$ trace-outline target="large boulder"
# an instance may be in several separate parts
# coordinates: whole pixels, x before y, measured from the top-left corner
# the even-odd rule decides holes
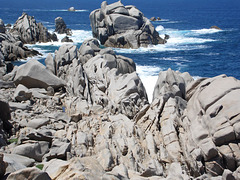
[[[13,127],[9,121],[10,120],[11,120],[10,108],[8,103],[0,94],[0,147],[6,145],[7,143],[7,138],[8,134],[12,133],[11,132],[12,127]]]
[[[51,180],[51,179],[47,173],[42,171],[39,169],[35,167],[33,167],[29,168],[31,167],[23,169],[22,169],[12,173],[7,177],[7,180],[26,180],[30,179],[35,180]]]
[[[27,63],[20,66],[19,67],[16,74],[14,81],[16,85],[21,84],[29,88],[43,88],[47,89],[50,86],[54,88],[55,89],[57,89],[64,86],[65,82],[53,74],[53,73],[46,69],[46,67],[38,61],[33,59],[27,62]]]
[[[144,17],[143,13],[133,6],[125,6],[119,1],[108,5],[106,1],[101,3],[101,8],[96,10],[92,11],[90,15],[90,19],[92,30],[93,36],[99,39],[102,44],[109,47],[128,48],[133,48],[135,49],[141,47],[146,47],[151,44],[155,45],[158,44],[162,44],[166,43],[166,40],[161,38],[156,30],[149,20],[145,17]]]
[[[13,26],[12,30],[11,28],[11,33],[12,33],[19,36],[20,40],[24,43],[30,44],[34,44],[37,42],[50,42],[54,40],[56,40],[56,35],[52,34],[49,33],[46,27],[44,27],[42,23],[37,23],[33,16],[29,16],[27,13],[23,13],[22,16],[20,16]]]
[[[57,17],[55,20],[55,32],[59,34],[63,34],[66,33],[68,35],[72,35],[71,29],[67,28],[67,27],[62,17]]]

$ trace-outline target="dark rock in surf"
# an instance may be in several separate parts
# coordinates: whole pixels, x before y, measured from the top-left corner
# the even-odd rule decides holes
[[[4,23],[2,20],[2,19],[0,19],[0,33],[5,33],[5,29],[6,31]]]
[[[150,20],[144,17],[143,13],[133,6],[125,6],[119,1],[115,3],[108,5],[105,0],[101,5],[101,9],[98,9],[91,12],[90,17],[91,24],[93,36],[100,40],[101,44],[108,47],[129,48],[133,48],[135,49],[141,47],[146,47],[151,44],[155,45],[158,44],[162,44],[166,43],[166,40],[162,39],[151,23]]]
[[[67,36],[66,36],[60,41],[63,42],[72,42],[74,41]]]
[[[59,33],[57,34],[62,34],[66,33],[68,35],[72,35],[71,29],[67,28],[67,27],[62,17],[57,17],[55,20],[55,32]]]
[[[217,26],[211,26],[210,29],[212,29],[223,30]]]

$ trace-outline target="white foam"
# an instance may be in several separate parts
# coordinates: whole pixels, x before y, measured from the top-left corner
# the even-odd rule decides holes
[[[201,34],[199,35],[206,34],[210,34],[217,33],[222,31],[224,30],[214,29],[200,29],[198,30],[192,30],[190,31],[196,34],[196,35]]]
[[[156,31],[161,31],[165,28],[161,25],[160,25],[156,27]]]
[[[160,67],[152,66],[143,66],[137,65],[136,68],[136,70],[146,90],[148,97],[149,102],[151,103],[152,100],[153,92],[156,82],[158,78],[158,74],[161,70],[161,68]]]

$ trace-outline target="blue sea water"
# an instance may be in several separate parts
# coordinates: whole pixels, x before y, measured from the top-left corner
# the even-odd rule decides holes
[[[134,5],[143,12],[146,17],[150,18],[153,16],[163,19],[153,23],[160,35],[169,34],[170,38],[166,44],[137,49],[138,50],[128,49],[115,49],[116,53],[132,58],[137,65],[137,71],[146,87],[147,91],[152,91],[156,81],[159,71],[166,70],[169,68],[183,72],[188,72],[195,77],[211,77],[223,74],[240,79],[240,0],[201,0],[203,1],[190,0],[122,0],[123,5]],[[13,24],[23,12],[27,12],[29,15],[34,16],[37,22],[42,22],[50,31],[54,31],[54,19],[59,16],[63,18],[68,27],[73,30],[73,39],[78,48],[84,40],[92,36],[89,18],[91,11],[100,7],[102,1],[98,0],[88,0],[90,1],[77,0],[0,0],[0,18],[7,24]],[[52,53],[59,48],[62,43],[59,42],[55,43],[45,43],[29,46],[38,50],[44,55],[36,58],[43,62],[48,52]],[[67,9],[72,6],[79,11],[73,12],[68,12]],[[222,30],[208,29],[214,25],[219,26]],[[109,0],[108,4],[116,1]],[[64,36],[58,35],[59,39]]]

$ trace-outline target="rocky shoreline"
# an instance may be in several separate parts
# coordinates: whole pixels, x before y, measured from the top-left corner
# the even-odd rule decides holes
[[[39,179],[43,180],[53,179],[57,180],[74,179],[129,179],[133,180],[178,179],[220,179],[240,179],[240,145],[240,99],[240,80],[222,75],[210,78],[193,79],[189,73],[180,73],[170,69],[160,72],[153,93],[153,100],[150,104],[143,84],[136,71],[136,65],[132,59],[117,54],[109,47],[102,49],[97,38],[93,38],[84,41],[79,49],[74,45],[64,44],[53,54],[48,55],[44,65],[33,59],[7,73],[5,64],[2,69],[3,73],[0,77],[0,179]],[[107,6],[116,7],[113,11],[124,11],[122,6],[118,10],[120,1],[115,4]],[[22,41],[28,41],[29,36],[17,36]],[[0,37],[13,36],[2,30]],[[19,22],[26,18],[31,19],[24,13]],[[23,29],[20,22],[14,29]],[[0,42],[2,46],[6,40]]]

